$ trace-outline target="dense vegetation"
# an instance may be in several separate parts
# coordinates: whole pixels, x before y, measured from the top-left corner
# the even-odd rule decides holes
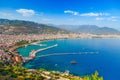
[[[14,45],[17,46],[19,46],[24,45],[29,43],[29,41],[23,40],[18,42]]]
[[[23,67],[18,64],[20,63],[15,64],[17,65],[11,66],[13,65],[4,66],[4,62],[2,61],[0,61],[0,80],[46,80],[48,79],[44,79],[46,78],[41,75],[47,70],[42,69],[38,70],[30,70]],[[63,75],[59,72],[60,73],[56,72],[48,71],[50,72],[49,76],[52,76],[52,79],[50,80],[57,80],[57,78],[62,77],[66,79],[75,80],[103,80],[103,78],[98,76],[99,75],[97,71],[93,74],[89,76],[85,76],[81,77],[72,75]],[[47,73],[46,75],[48,76]]]
[[[38,73],[34,74],[32,72],[28,72],[27,69],[24,68],[19,66],[19,65],[14,66],[10,65],[6,66],[2,66],[5,65],[1,62],[3,61],[0,61],[0,80],[43,80],[43,79],[40,75],[36,74]]]

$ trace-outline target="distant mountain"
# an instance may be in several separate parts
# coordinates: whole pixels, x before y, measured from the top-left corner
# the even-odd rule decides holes
[[[112,28],[104,27],[99,27],[95,25],[56,25],[58,26],[51,24],[41,24],[29,21],[17,20],[16,20],[0,19],[0,34],[22,34],[20,33],[25,34],[54,34],[61,33],[61,34],[65,33],[69,33],[73,32],[82,33],[99,34],[120,34],[120,31],[117,30]]]
[[[120,34],[120,31],[117,30],[112,28],[106,27],[99,27],[95,25],[59,25],[56,27],[58,27],[62,29],[68,30],[80,33],[84,33],[97,34],[107,34],[105,35],[110,34]]]
[[[32,34],[30,33],[39,34],[50,34],[53,33],[51,34],[62,33],[69,33],[69,31],[58,28],[51,26],[46,25],[44,24],[40,24],[33,22],[29,21],[17,20],[12,20],[4,19],[0,19],[0,35],[1,33],[4,34],[18,34],[22,33],[25,34],[23,33],[30,34],[28,33]]]

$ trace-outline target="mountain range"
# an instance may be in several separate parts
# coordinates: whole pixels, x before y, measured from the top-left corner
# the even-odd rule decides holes
[[[112,28],[106,27],[101,27],[94,25],[57,25],[58,28],[59,26],[59,28],[71,31],[79,33],[84,33],[95,34],[99,35],[104,34],[105,35],[116,34],[120,34],[120,31]]]
[[[62,33],[60,34],[65,33],[69,33],[69,31],[61,29],[56,27],[50,26],[43,24],[41,24],[29,21],[17,20],[12,20],[4,19],[0,19],[0,33],[3,34],[53,34]]]
[[[95,34],[99,35],[104,34],[104,35],[115,34],[120,34],[120,31],[117,30],[112,28],[106,27],[99,27],[95,25],[60,25],[44,24],[37,23],[30,21],[16,20],[0,19],[0,34],[56,34],[58,33],[63,34],[67,34],[75,32],[76,33],[84,33]]]

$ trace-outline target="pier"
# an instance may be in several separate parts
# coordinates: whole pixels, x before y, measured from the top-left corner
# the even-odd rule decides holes
[[[58,53],[48,54],[37,56],[36,58],[48,57],[49,56],[54,56],[67,55],[75,55],[88,54],[99,54],[99,52],[80,52],[78,53]],[[55,45],[44,48],[36,50],[31,51],[30,55],[28,56],[30,57],[24,57],[24,61],[26,62],[33,59],[36,55],[36,53],[43,51],[48,49],[53,48],[59,45],[57,44],[55,44]]]
[[[57,44],[55,44],[55,45],[44,48],[36,50],[31,52],[29,56],[35,57],[36,56],[36,52],[37,53],[48,49],[53,48],[59,45]]]
[[[55,45],[44,48],[36,50],[32,50],[29,55],[29,57],[24,57],[23,60],[24,58],[24,62],[31,60],[36,56],[36,52],[37,53],[48,49],[53,48],[59,45],[57,44],[55,44]]]
[[[47,57],[49,56],[53,56],[66,55],[75,55],[88,54],[99,54],[99,52],[80,52],[78,53],[59,53],[49,54],[38,56],[37,58]]]

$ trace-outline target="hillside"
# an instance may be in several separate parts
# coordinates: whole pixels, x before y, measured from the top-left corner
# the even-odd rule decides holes
[[[84,33],[97,34],[106,34],[104,35],[111,34],[120,34],[120,31],[117,30],[112,28],[106,27],[99,27],[95,25],[59,25],[56,27],[60,27],[59,28],[68,30],[80,33]]]
[[[41,24],[29,21],[17,20],[16,20],[0,19],[0,34],[22,34],[20,33],[25,34],[53,34],[62,33],[60,34],[67,33],[75,32],[78,33],[85,33],[96,34],[100,35],[103,34],[107,35],[108,34],[120,34],[120,31],[117,30],[112,28],[106,27],[99,27],[95,25],[56,25],[58,26],[54,25],[51,25]]]
[[[15,20],[1,19],[0,20],[0,35],[1,33],[4,34],[18,34],[23,33],[30,34],[28,33],[32,34],[30,33],[39,34],[45,34],[43,33],[47,34],[51,34],[52,32],[52,34],[61,33],[68,33],[70,32],[62,29],[61,29],[51,26],[46,25],[44,24],[40,24],[33,22],[29,21]]]

